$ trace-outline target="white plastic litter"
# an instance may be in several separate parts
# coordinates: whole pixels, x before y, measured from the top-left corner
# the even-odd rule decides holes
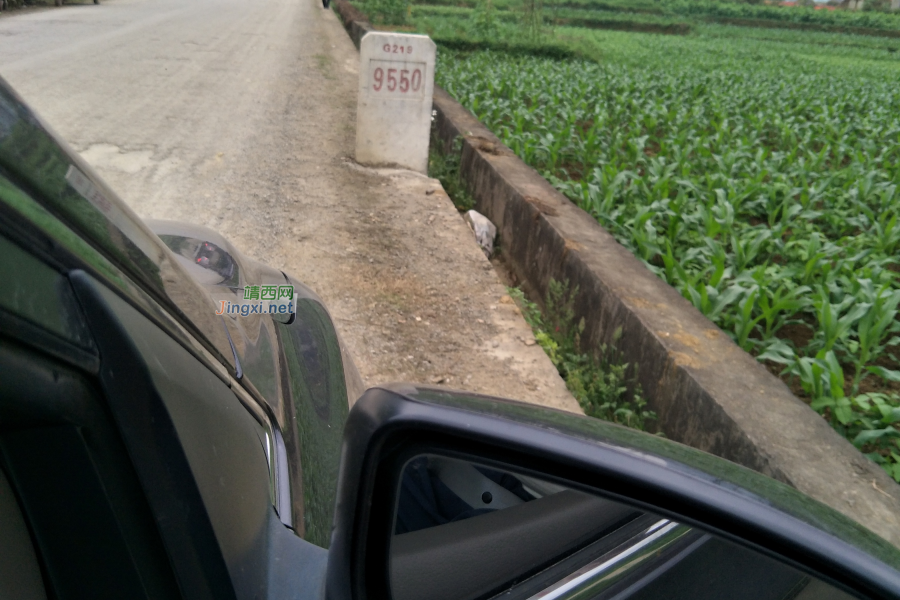
[[[493,223],[483,215],[474,210],[470,210],[464,214],[464,218],[475,234],[476,240],[488,258],[493,254],[494,242],[497,234],[497,230]]]

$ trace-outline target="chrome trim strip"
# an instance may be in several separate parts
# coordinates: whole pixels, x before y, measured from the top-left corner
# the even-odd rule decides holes
[[[282,523],[287,526],[292,528],[292,508],[288,457],[282,434],[275,419],[270,416],[267,405],[259,401],[237,381],[231,379],[231,388],[241,403],[251,414],[263,429],[265,437],[262,441],[269,471],[269,493],[271,502]]]
[[[275,485],[275,498],[276,502],[275,507],[281,521],[285,526],[293,528],[292,515],[292,507],[288,460],[287,452],[280,429],[276,425],[274,428],[274,440],[275,458],[274,462],[276,478]]]
[[[578,597],[586,589],[599,585],[606,588],[619,579],[615,577],[622,574],[633,564],[641,561],[690,531],[689,527],[662,518],[644,531],[627,542],[531,597],[527,600],[566,600]]]

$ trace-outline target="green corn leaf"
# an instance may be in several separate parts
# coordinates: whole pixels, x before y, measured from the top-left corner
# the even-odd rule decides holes
[[[881,422],[886,425],[890,425],[894,423],[900,422],[900,407],[895,407],[885,411],[883,411]]]
[[[869,366],[865,368],[869,372],[879,376],[888,381],[895,382],[900,382],[900,370],[893,370],[878,366]]]
[[[757,356],[757,360],[761,361],[766,360],[781,364],[790,365],[794,363],[797,359],[794,351],[785,341],[775,338],[772,342],[767,345],[765,351]]]
[[[835,406],[836,402],[833,398],[827,397],[820,397],[810,402],[810,407],[817,411],[822,412],[826,408]]]

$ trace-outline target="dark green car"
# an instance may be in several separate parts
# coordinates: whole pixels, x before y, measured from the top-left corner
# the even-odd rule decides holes
[[[717,458],[659,438],[547,409],[468,394],[400,384],[366,391],[321,299],[291,276],[244,257],[217,232],[179,222],[142,222],[0,79],[0,598],[389,599],[395,600],[736,598],[781,600],[900,598],[900,552],[883,539],[791,488]]]

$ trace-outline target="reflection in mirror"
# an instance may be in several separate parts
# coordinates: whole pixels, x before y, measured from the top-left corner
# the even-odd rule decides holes
[[[432,454],[415,456],[404,465],[400,481],[390,551],[390,586],[393,600],[477,600],[491,598],[515,600],[669,599],[682,600],[744,599],[749,600],[845,600],[850,596],[771,558],[681,524],[622,504],[528,475],[449,457]]]
[[[564,487],[522,476],[516,477],[509,473],[474,465],[465,461],[436,456],[421,456],[406,465],[401,486],[400,503],[396,517],[395,533],[400,534],[445,524],[515,506],[563,491]]]
[[[195,278],[203,284],[235,288],[240,285],[240,280],[237,263],[228,251],[209,241],[176,235],[162,234],[158,237],[163,241]]]

